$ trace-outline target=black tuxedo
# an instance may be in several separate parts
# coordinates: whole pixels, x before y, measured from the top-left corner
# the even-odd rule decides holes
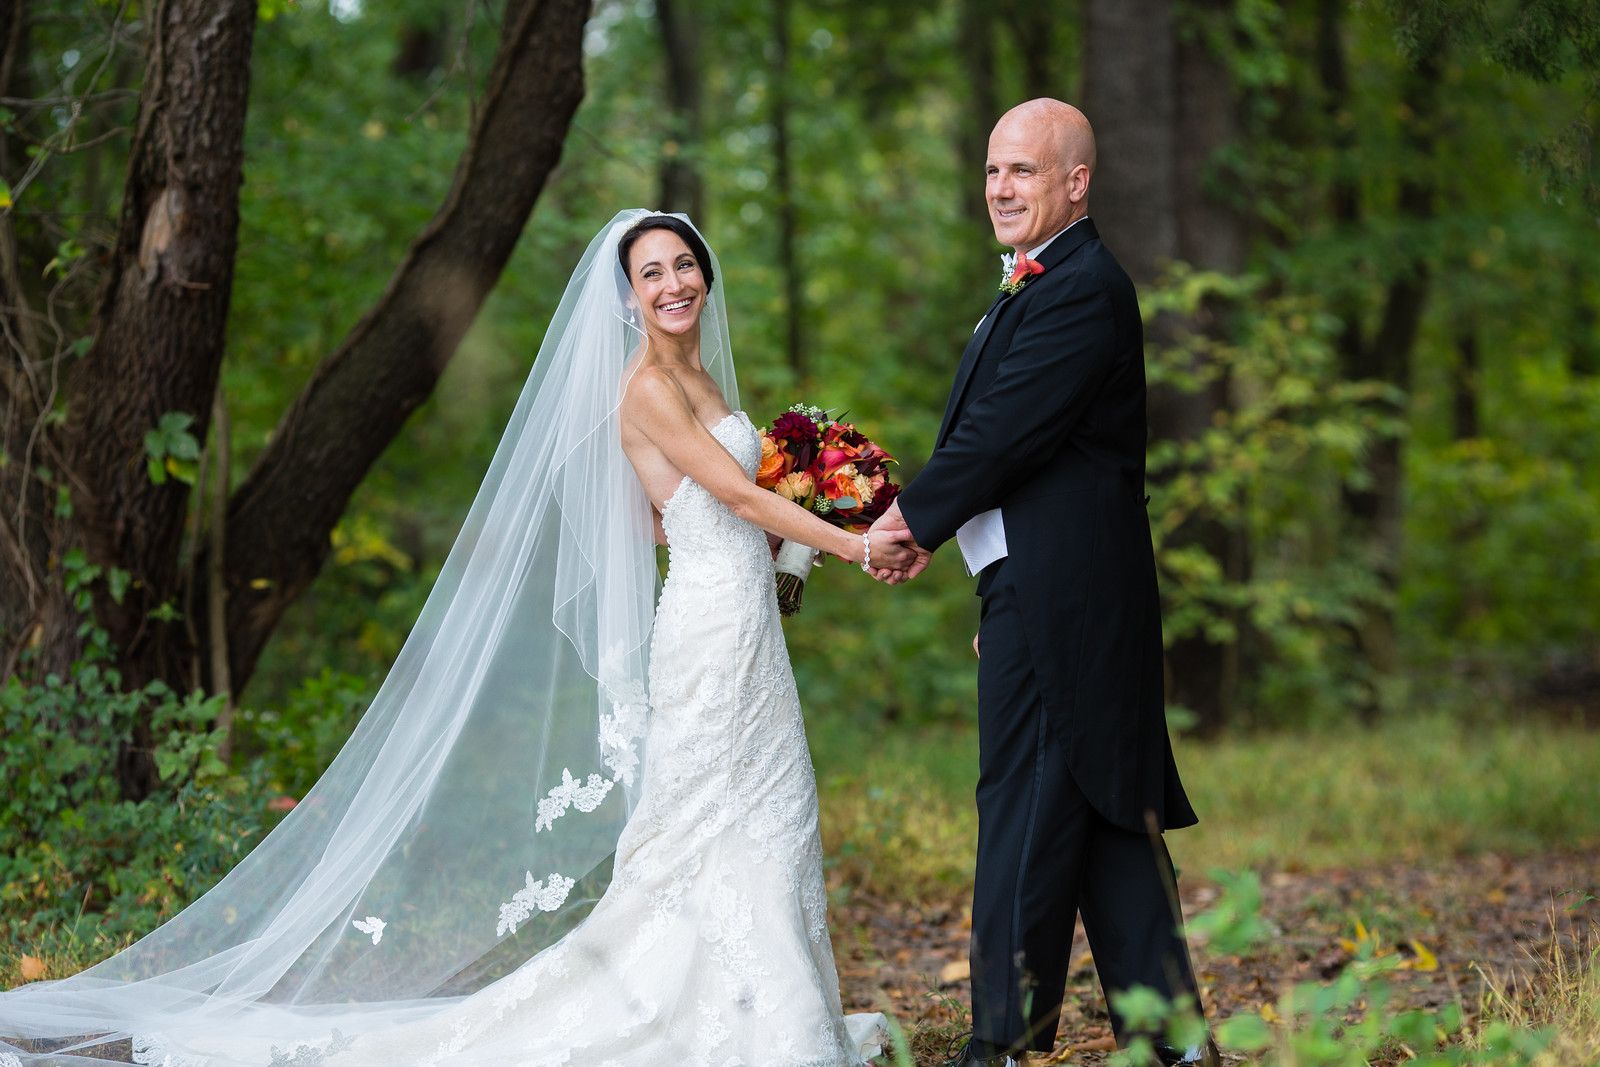
[[[1107,991],[1142,983],[1174,994],[1194,987],[1186,950],[1169,902],[1170,860],[1151,828],[1187,827],[1196,821],[1177,774],[1165,725],[1159,597],[1143,487],[1147,431],[1142,329],[1134,287],[1086,218],[1061,234],[1037,258],[1043,268],[1016,295],[999,297],[973,335],[961,360],[933,456],[899,500],[904,517],[920,546],[936,550],[973,516],[996,507],[1002,512],[1008,555],[980,575],[980,834],[972,945],[975,1037],[995,1054],[1011,1047],[1051,1048],[1064,987],[1075,913],[1081,909]]]

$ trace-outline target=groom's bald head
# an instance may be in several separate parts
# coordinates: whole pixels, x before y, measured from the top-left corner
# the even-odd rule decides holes
[[[1040,98],[1021,103],[1003,115],[989,137],[986,196],[996,236],[1001,243],[1023,251],[1040,244],[1087,213],[1087,191],[1096,160],[1095,138],[1088,120],[1077,108],[1056,99]]]
[[[1093,130],[1086,116],[1074,106],[1052,98],[1037,98],[1018,105],[1006,112],[997,123],[991,136],[991,142],[997,136],[1026,139],[1052,148],[1058,162],[1066,172],[1080,164],[1087,166],[1092,174],[1096,164],[1096,151]]]

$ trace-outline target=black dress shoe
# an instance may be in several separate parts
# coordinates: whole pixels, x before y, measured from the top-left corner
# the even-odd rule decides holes
[[[1156,1052],[1159,1063],[1165,1067],[1222,1067],[1220,1053],[1214,1041],[1209,1036],[1205,1044],[1196,1049],[1182,1050],[1162,1045],[1156,1045]]]
[[[947,1049],[946,1058],[940,1067],[1019,1067],[1020,1061],[1016,1058],[1007,1054],[986,1058],[979,1056],[973,1046],[972,1034],[968,1034],[956,1038]],[[962,1043],[959,1052],[955,1051],[958,1043]]]

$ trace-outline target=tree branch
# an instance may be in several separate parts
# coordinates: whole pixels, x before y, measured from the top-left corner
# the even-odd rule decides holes
[[[377,302],[319,367],[275,430],[270,444],[229,503],[226,536],[227,625],[233,687],[243,690],[268,637],[287,606],[311,584],[329,551],[329,535],[343,514],[352,493],[416,407],[426,399],[503,269],[549,174],[558,162],[566,132],[583,94],[581,41],[590,6],[583,0],[523,0],[507,9],[502,41],[450,192],[440,210],[409,247]]]

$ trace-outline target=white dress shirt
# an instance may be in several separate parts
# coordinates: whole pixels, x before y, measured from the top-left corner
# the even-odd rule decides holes
[[[956,539],[969,575],[977,575],[987,566],[1008,555],[1002,512],[998,507],[979,514],[970,519],[957,530]],[[1053,241],[1085,219],[1081,218],[1026,253],[1028,259],[1036,259]],[[987,314],[973,331],[980,329]]]

